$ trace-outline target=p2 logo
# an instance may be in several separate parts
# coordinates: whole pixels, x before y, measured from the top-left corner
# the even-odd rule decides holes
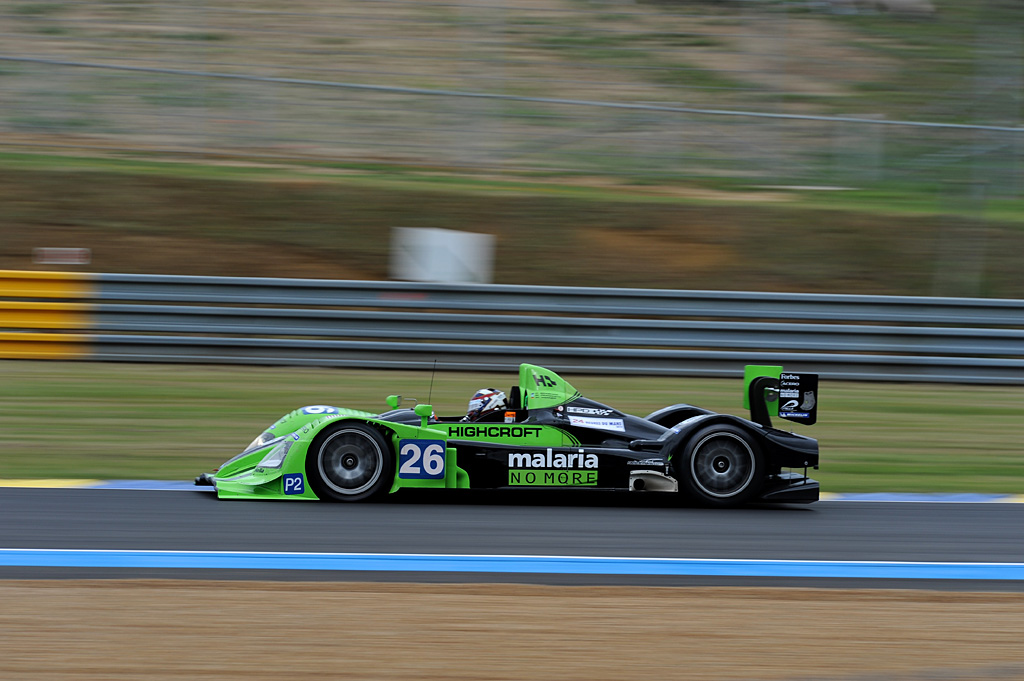
[[[296,495],[304,493],[304,479],[302,473],[296,474],[285,474],[283,477],[283,493],[286,495]]]

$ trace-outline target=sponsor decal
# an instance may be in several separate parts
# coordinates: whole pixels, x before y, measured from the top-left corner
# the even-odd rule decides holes
[[[779,414],[782,418],[811,425],[816,422],[816,395],[818,383],[818,374],[781,373],[780,378],[780,397],[787,400],[779,405]]]
[[[542,428],[534,426],[508,426],[458,425],[449,427],[449,437],[484,438],[540,438]]]
[[[299,473],[294,474],[286,474],[282,477],[283,483],[283,493],[286,495],[294,495],[303,494],[305,490],[304,485],[304,479],[303,474]]]
[[[542,469],[534,470],[509,470],[509,486],[597,486],[598,471],[594,470],[550,470]]]
[[[575,452],[564,453],[560,452],[554,453],[550,448],[544,453],[517,452],[508,454],[508,469],[528,469],[532,468],[541,469],[570,469],[574,468],[583,469],[598,469],[598,455],[591,453],[586,453],[582,450]]]
[[[399,449],[399,478],[406,479],[443,479],[445,475],[445,442],[441,440],[402,440]]]
[[[802,410],[810,410],[814,408],[816,404],[816,400],[814,391],[805,391],[803,403],[798,407]]]
[[[576,426],[588,428],[610,430],[621,432],[625,432],[624,423],[622,419],[599,418],[576,416],[569,416],[570,424]]]
[[[335,407],[324,405],[314,405],[301,408],[302,413],[309,415],[318,415],[337,414],[339,410]]]
[[[574,414],[594,416],[610,416],[614,411],[610,409],[605,409],[582,407],[577,407],[569,406],[566,411],[570,414]]]
[[[551,388],[556,387],[557,383],[551,378],[547,376],[541,375],[535,373],[534,378],[536,386],[540,387],[544,387]]]
[[[512,411],[506,411],[504,414],[505,423],[515,423],[516,412]]]

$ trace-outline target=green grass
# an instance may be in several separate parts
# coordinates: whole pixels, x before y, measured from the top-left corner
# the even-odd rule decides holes
[[[730,203],[728,196],[714,198],[656,193],[642,188],[666,184],[664,177],[623,179],[621,184],[590,186],[574,183],[572,174],[517,173],[485,178],[455,173],[425,174],[422,168],[358,162],[295,162],[284,164],[275,161],[219,164],[202,161],[170,161],[144,153],[114,157],[93,157],[68,154],[43,154],[0,150],[0,170],[18,171],[112,173],[123,176],[150,176],[193,180],[256,181],[352,185],[388,191],[408,190],[477,195],[553,196],[599,203],[620,202],[668,205],[718,205]],[[950,195],[950,191],[964,191],[962,182],[930,187],[911,183],[890,182],[885,187],[839,192],[788,190],[783,205],[788,208],[855,212],[868,217],[926,217],[960,215],[1024,227],[1024,202],[1013,199],[987,198],[982,216],[973,204]],[[696,189],[744,192],[743,205],[778,209],[780,190],[764,191],[763,182],[724,177],[692,179],[685,184]],[[758,191],[762,198],[750,195]],[[527,108],[522,115],[531,115]]]
[[[225,461],[282,414],[300,405],[325,403],[377,411],[385,409],[384,397],[393,391],[426,401],[431,378],[429,372],[342,370],[306,368],[140,365],[5,360],[1,362],[0,421],[0,478],[188,479]],[[828,492],[890,491],[1024,493],[1024,455],[1019,434],[1024,418],[1024,388],[824,382],[820,397],[819,425],[809,428],[794,426],[794,430],[817,437],[821,444],[821,469],[816,475]],[[741,415],[740,380],[579,376],[565,377],[587,396],[640,415],[674,402],[687,401],[719,411]],[[512,384],[515,374],[440,373],[434,378],[432,402],[441,414],[461,413],[470,394],[480,386]]]
[[[44,16],[60,12],[68,8],[62,3],[38,2],[20,4],[13,6],[13,12],[15,15],[28,16]]]

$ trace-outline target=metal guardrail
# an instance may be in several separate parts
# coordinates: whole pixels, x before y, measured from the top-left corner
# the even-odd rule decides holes
[[[52,343],[55,335],[87,334],[88,358],[107,361],[201,362],[398,368],[431,368],[506,371],[524,360],[574,372],[735,376],[749,363],[783,364],[792,370],[815,371],[834,379],[1024,384],[1024,300],[1013,300],[484,285],[456,285],[420,283],[102,274],[67,298],[89,297],[86,303],[53,303],[53,292],[62,290],[49,282],[35,315],[31,309],[35,286],[2,283],[13,278],[0,276],[0,336],[18,334],[23,347],[27,335]],[[54,323],[54,315],[66,315],[67,324]]]

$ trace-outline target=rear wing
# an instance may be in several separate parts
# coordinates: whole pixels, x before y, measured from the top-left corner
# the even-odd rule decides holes
[[[771,418],[774,415],[793,422],[809,425],[816,423],[818,399],[818,374],[786,372],[781,366],[770,366],[750,365],[745,367],[744,376],[744,407],[750,410],[751,420],[765,427],[772,427]]]

